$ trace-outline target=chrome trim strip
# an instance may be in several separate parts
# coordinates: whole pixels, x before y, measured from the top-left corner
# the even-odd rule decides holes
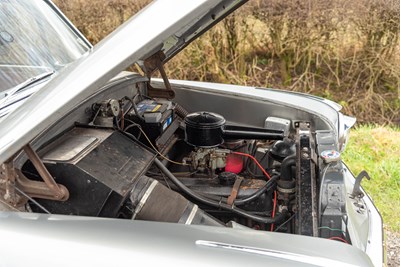
[[[350,267],[355,267],[356,265],[346,263],[330,259],[292,253],[262,248],[250,247],[242,245],[229,244],[210,241],[200,240],[196,240],[196,245],[209,247],[226,249],[248,253],[267,256],[281,259],[310,264],[317,266],[326,267],[335,267],[339,266]]]
[[[93,46],[87,39],[75,26],[61,11],[51,0],[44,0],[44,1],[60,18],[70,29],[73,33],[83,41],[88,48],[88,49],[92,49],[94,47]]]
[[[151,193],[154,189],[158,183],[155,179],[150,185],[149,187],[144,194],[136,208],[134,213],[132,217],[132,220],[135,219],[135,218],[139,212],[140,212],[144,205]]]
[[[198,206],[196,205],[194,205],[185,223],[186,224],[191,224],[197,211],[198,211]]]

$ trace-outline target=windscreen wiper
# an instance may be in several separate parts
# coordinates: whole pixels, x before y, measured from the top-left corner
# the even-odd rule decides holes
[[[2,108],[12,96],[15,96],[19,92],[24,89],[34,84],[39,81],[44,79],[54,74],[55,72],[56,71],[52,70],[40,74],[36,76],[32,77],[12,88],[8,91],[2,99],[0,99],[0,108]]]

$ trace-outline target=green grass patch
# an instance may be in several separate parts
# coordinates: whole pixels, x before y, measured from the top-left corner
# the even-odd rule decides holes
[[[363,180],[362,185],[367,192],[372,198],[382,215],[385,225],[389,227],[392,231],[400,232],[400,137],[400,128],[396,128],[377,126],[361,126],[351,131],[350,140],[342,157],[356,176],[363,168],[369,173],[371,180]]]

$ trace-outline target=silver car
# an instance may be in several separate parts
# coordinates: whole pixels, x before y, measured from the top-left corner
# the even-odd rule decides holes
[[[168,79],[164,67],[165,63],[203,33],[247,1],[237,0],[186,0],[154,1],[94,47],[88,42],[50,0],[0,0],[0,126],[0,266],[124,266],[128,264],[194,266],[382,266],[384,262],[382,222],[379,212],[360,185],[363,178],[369,177],[366,171],[355,177],[340,158],[355,119],[342,114],[340,105],[315,96],[270,89]],[[134,64],[140,66],[142,74],[123,71]],[[162,78],[152,77],[157,70]]]

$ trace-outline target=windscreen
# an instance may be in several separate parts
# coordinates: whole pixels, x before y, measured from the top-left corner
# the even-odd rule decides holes
[[[58,71],[77,59],[90,49],[87,44],[74,33],[49,5],[43,1],[21,0],[0,0],[0,93],[8,90],[34,77],[50,71]]]

